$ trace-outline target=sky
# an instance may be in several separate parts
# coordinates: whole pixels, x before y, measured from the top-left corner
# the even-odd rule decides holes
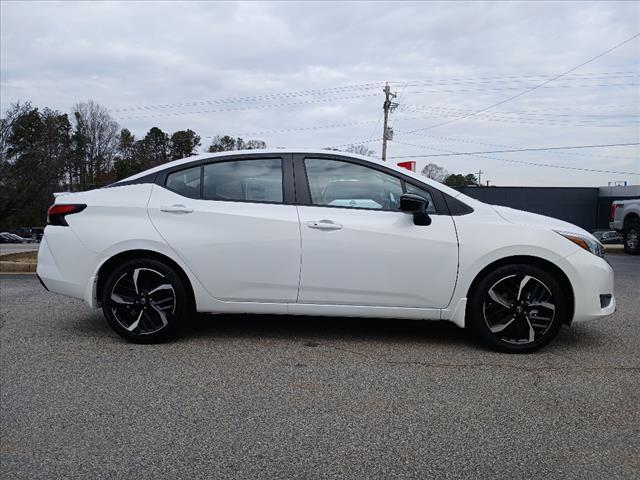
[[[0,106],[4,112],[10,104],[20,100],[70,113],[75,102],[92,99],[108,108],[117,122],[140,138],[154,125],[168,132],[189,128],[201,135],[203,152],[215,135],[231,135],[264,140],[269,147],[318,148],[364,144],[381,155],[383,87],[388,81],[399,105],[389,117],[395,135],[387,148],[389,161],[416,160],[418,170],[431,161],[454,173],[482,172],[482,181],[497,185],[600,186],[617,180],[640,184],[640,148],[636,146],[426,157],[417,156],[516,149],[631,143],[640,143],[640,37],[533,91],[526,91],[591,59],[640,32],[640,2],[235,2],[0,2]],[[523,92],[519,97],[475,114]],[[598,173],[578,169],[603,170],[620,173]]]

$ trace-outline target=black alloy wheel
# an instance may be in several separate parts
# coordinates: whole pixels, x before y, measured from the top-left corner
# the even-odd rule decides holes
[[[500,351],[511,353],[528,353],[536,350],[549,343],[557,334],[567,314],[565,294],[556,279],[543,269],[530,265],[522,264],[502,267],[490,273],[479,283],[468,309],[468,316],[470,325],[490,347]]]
[[[623,239],[625,252],[636,255],[640,253],[640,223],[634,222],[627,226],[624,231]]]
[[[127,262],[114,270],[105,283],[102,300],[103,311],[109,323],[117,333],[128,340],[138,343],[154,343],[166,339],[188,311],[188,300],[182,280],[171,267],[154,259],[141,259]]]

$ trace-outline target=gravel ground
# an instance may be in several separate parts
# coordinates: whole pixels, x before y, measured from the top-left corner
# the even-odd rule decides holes
[[[92,312],[81,302],[45,292],[31,275],[1,275],[0,360],[1,414],[0,477],[9,479],[54,478],[103,479],[296,478],[561,478],[590,479],[640,477],[640,288],[640,257],[610,255],[615,270],[619,311],[612,317],[563,329],[554,343],[536,355],[516,356],[493,353],[476,344],[465,332],[447,323],[382,320],[252,316],[197,317],[176,342],[147,346],[127,344],[110,331],[99,312]]]

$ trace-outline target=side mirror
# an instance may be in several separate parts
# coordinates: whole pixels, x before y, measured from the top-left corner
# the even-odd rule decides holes
[[[431,219],[426,212],[428,205],[428,200],[419,195],[411,194],[403,194],[400,199],[400,210],[405,213],[413,215],[414,225],[427,226],[431,224]]]

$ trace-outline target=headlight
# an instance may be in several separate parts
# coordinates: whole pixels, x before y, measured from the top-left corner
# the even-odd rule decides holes
[[[559,231],[554,231],[589,252],[600,257],[604,257],[604,248],[602,244],[594,238],[590,238],[579,234],[569,232]]]

